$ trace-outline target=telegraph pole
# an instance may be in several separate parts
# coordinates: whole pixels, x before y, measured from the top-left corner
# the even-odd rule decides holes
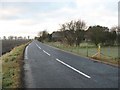
[[[88,43],[86,38],[86,44],[87,56],[88,58]]]

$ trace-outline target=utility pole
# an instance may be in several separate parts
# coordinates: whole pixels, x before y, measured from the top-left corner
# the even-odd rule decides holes
[[[100,59],[101,55],[100,57],[101,53],[101,47],[99,43],[98,48],[98,56]]]
[[[86,44],[87,54],[87,58],[88,56],[88,43],[86,38]]]

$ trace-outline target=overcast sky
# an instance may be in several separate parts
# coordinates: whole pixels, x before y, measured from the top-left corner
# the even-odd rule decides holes
[[[67,22],[71,20],[76,20],[81,19],[85,21],[87,25],[87,26],[94,25],[99,25],[106,26],[110,28],[118,24],[118,1],[120,0],[62,0],[64,1],[60,0],[1,0],[0,3],[0,37],[5,36],[13,35],[16,36],[28,36],[28,35],[32,37],[36,36],[38,32],[43,30],[46,29],[50,33],[59,29],[60,28],[60,24]]]

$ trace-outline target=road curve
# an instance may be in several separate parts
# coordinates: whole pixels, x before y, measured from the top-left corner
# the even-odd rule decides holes
[[[112,66],[97,62],[78,56],[62,51],[46,45],[35,40],[32,42],[26,47],[24,59],[24,76],[25,88],[118,88],[118,68]]]

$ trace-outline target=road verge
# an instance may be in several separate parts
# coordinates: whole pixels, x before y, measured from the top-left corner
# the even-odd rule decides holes
[[[24,52],[25,48],[28,44],[29,43],[21,45],[17,47],[16,47],[8,53],[4,54],[1,58],[0,56],[0,60],[2,60],[2,76],[3,74],[2,79],[2,88],[19,88],[23,87],[22,82],[22,75],[23,71],[22,68],[23,70],[22,66],[23,68]]]

